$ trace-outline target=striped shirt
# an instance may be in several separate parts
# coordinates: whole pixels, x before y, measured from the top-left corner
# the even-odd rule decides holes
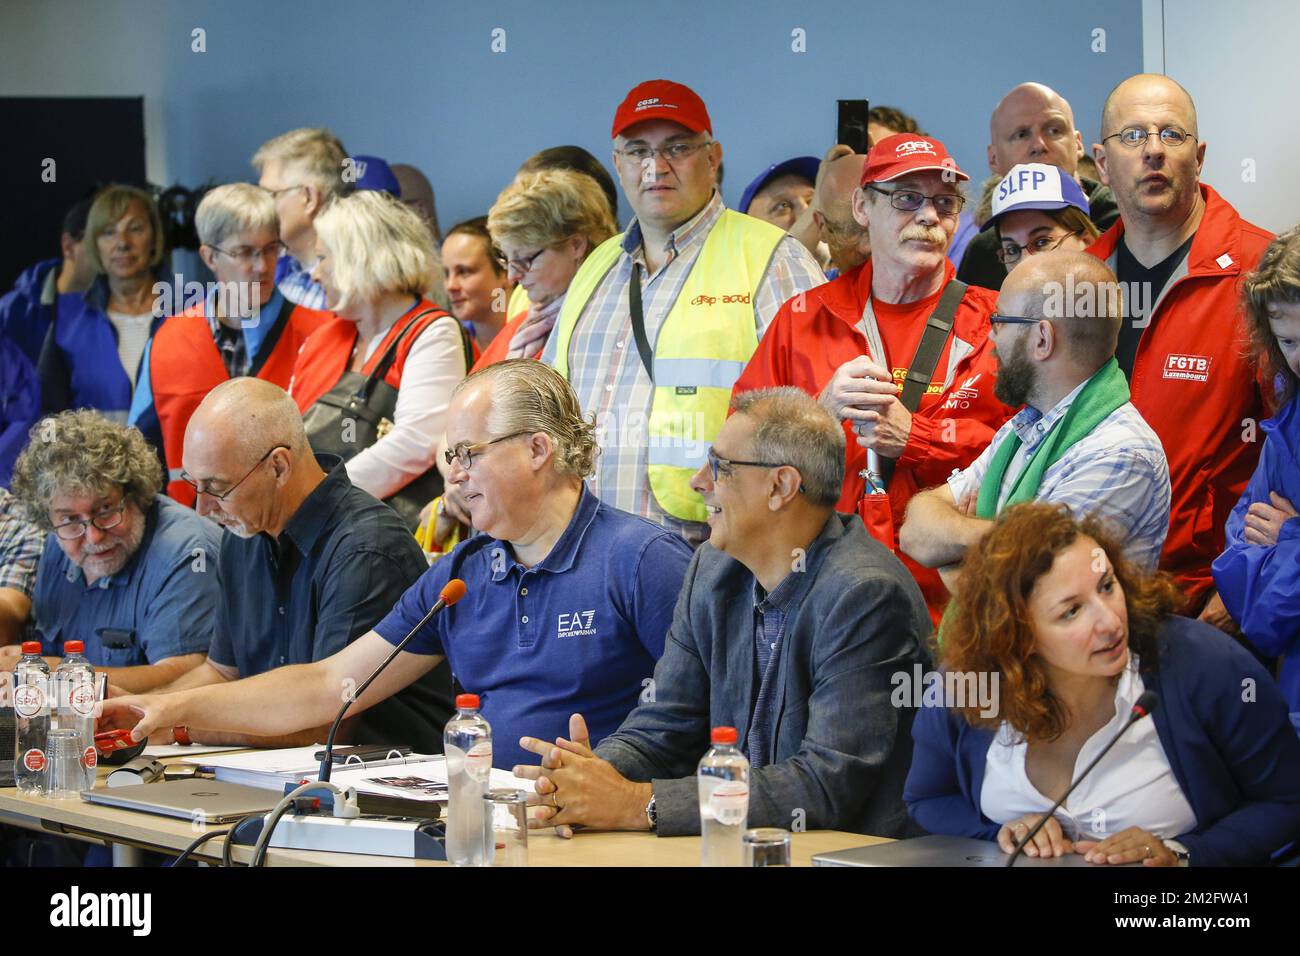
[[[680,521],[664,512],[652,495],[648,478],[648,424],[655,388],[643,366],[633,335],[629,304],[629,289],[634,262],[642,267],[642,300],[647,338],[653,344],[709,234],[725,209],[717,191],[698,214],[671,233],[664,247],[664,261],[658,271],[648,276],[640,227],[634,219],[622,240],[623,253],[608,274],[601,280],[576,323],[569,346],[570,379],[584,414],[595,414],[601,451],[590,487],[602,501],[675,530],[694,545],[708,538],[707,524]],[[787,235],[780,241],[753,295],[756,329],[759,339],[784,301],[826,281],[814,257],[795,239]],[[540,358],[544,363],[555,365],[558,336],[552,334]],[[707,449],[698,449],[701,464]]]
[[[30,598],[33,590],[39,561],[44,546],[45,534],[41,529],[27,521],[20,509],[18,500],[4,488],[0,486],[0,589],[10,589],[15,590]]]
[[[1169,525],[1171,492],[1167,460],[1159,439],[1130,401],[1124,403],[1066,451],[1061,458],[1044,471],[1036,499],[1064,503],[1077,518],[1091,514],[1108,522],[1118,536],[1130,561],[1147,570],[1156,569]],[[1083,382],[1045,414],[1027,406],[1009,420],[995,434],[991,443],[967,469],[955,472],[948,478],[949,489],[959,503],[967,492],[977,493],[997,449],[1013,430],[1022,442],[1006,471],[998,501],[999,511],[1034,450],[1059,422],[1087,382]]]
[[[277,262],[275,280],[279,292],[292,303],[306,308],[323,311],[327,309],[325,292],[322,286],[311,278],[310,271],[305,269],[291,255],[285,254]]]

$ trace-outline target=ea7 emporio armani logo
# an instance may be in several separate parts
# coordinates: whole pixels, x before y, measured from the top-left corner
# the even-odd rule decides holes
[[[559,613],[557,624],[557,637],[561,638],[589,636],[594,636],[596,632],[593,626],[594,616],[594,609],[569,613]]]

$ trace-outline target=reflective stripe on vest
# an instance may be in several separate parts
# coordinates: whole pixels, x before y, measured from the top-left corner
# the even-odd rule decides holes
[[[647,431],[648,478],[657,503],[667,513],[683,521],[704,522],[707,515],[701,498],[689,484],[725,420],[733,386],[758,345],[754,305],[757,287],[784,233],[768,223],[725,209],[709,235],[659,330],[654,346],[654,395]],[[581,266],[567,292],[555,330],[557,337],[556,370],[568,380],[568,351],[577,321],[600,283],[621,258],[623,234],[601,243]]]

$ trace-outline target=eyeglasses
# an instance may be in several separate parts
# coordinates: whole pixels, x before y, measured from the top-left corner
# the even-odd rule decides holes
[[[507,270],[514,269],[516,273],[522,276],[527,274],[532,268],[536,260],[545,252],[549,250],[552,246],[544,246],[530,256],[512,259],[504,258],[501,260],[504,264]]]
[[[1112,138],[1118,138],[1123,145],[1130,148],[1136,148],[1142,146],[1150,136],[1150,129],[1138,126],[1129,126],[1102,139],[1102,144]],[[1182,145],[1193,135],[1180,127],[1171,125],[1159,129],[1158,134],[1162,144],[1171,147],[1177,147]]]
[[[200,482],[184,471],[181,472],[180,479],[192,488],[197,495],[205,495],[219,501],[224,501],[255,471],[264,463],[275,450],[289,447],[284,445],[276,445],[269,449],[249,470],[239,481],[223,492],[217,492],[201,487]]]
[[[615,150],[616,153],[636,163],[643,163],[657,155],[662,155],[667,162],[671,165],[683,160],[698,151],[712,145],[712,140],[697,143],[675,142],[664,146],[654,147],[646,145],[639,145]]]
[[[959,194],[940,194],[931,196],[912,190],[901,189],[897,190],[887,190],[868,184],[866,188],[889,197],[892,207],[901,211],[915,211],[921,208],[927,199],[932,202],[937,213],[946,217],[954,217],[959,215],[966,201],[965,197]]]
[[[58,538],[65,540],[74,540],[80,538],[86,533],[87,525],[92,525],[99,530],[106,531],[116,527],[122,523],[127,502],[124,500],[116,506],[103,509],[88,519],[74,519],[52,527]]]
[[[1064,234],[1056,238],[1049,236],[1041,236],[1022,246],[1010,240],[1003,240],[1003,245],[997,252],[998,260],[1004,264],[1012,264],[1019,261],[1023,253],[1031,255],[1056,250],[1067,238],[1080,236],[1083,230],[1076,230]]]
[[[242,246],[232,250],[227,250],[214,245],[210,246],[213,250],[241,264],[247,264],[259,259],[264,260],[271,258],[278,259],[285,249],[284,245],[281,241],[277,240],[261,248]]]
[[[711,447],[707,454],[707,460],[710,468],[711,480],[716,483],[719,479],[720,474],[728,474],[732,468],[739,466],[760,467],[765,468],[796,467],[785,463],[734,460],[719,457]],[[805,485],[801,482],[799,490],[801,494],[805,491]]]
[[[474,456],[489,446],[520,436],[533,434],[534,430],[527,430],[517,432],[497,438],[477,443],[462,442],[444,451],[444,457],[448,467],[455,461],[459,462],[463,470],[469,471],[473,464]]]
[[[1002,315],[995,312],[989,316],[990,323],[994,325],[1003,324],[1022,324],[1035,325],[1044,320],[1036,318]]]

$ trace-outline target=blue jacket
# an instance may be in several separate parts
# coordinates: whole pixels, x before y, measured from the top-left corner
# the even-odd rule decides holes
[[[1275,682],[1249,652],[1208,624],[1177,616],[1169,618],[1157,637],[1157,663],[1143,659],[1140,670],[1146,688],[1159,694],[1160,704],[1151,716],[1175,777],[1195,815],[1197,828],[1175,838],[1188,848],[1192,865],[1259,865],[1300,837],[1300,742]],[[994,840],[1000,825],[981,814],[980,799],[988,750],[994,738],[993,729],[972,727],[956,712],[940,707],[922,707],[915,720],[913,761],[903,793],[911,817],[929,832]]]
[[[1267,434],[1257,468],[1226,524],[1226,549],[1211,565],[1215,582],[1226,607],[1251,642],[1266,656],[1285,656],[1278,682],[1291,711],[1300,711],[1300,520],[1291,519],[1282,524],[1276,546],[1251,545],[1244,540],[1245,515],[1252,502],[1270,503],[1269,491],[1276,492],[1300,509],[1300,400],[1293,399],[1273,418],[1261,423],[1260,429]]]
[[[57,314],[55,345],[66,371],[63,376],[64,394],[58,396],[46,377],[46,369],[42,368],[45,410],[51,412],[72,408],[91,408],[126,420],[132,398],[132,380],[117,358],[117,332],[106,315],[109,292],[106,278],[100,275],[83,294],[69,293],[60,295],[56,304]],[[151,327],[151,336],[156,333],[166,316],[156,316]]]
[[[40,406],[40,391],[35,369],[16,344],[0,335],[0,487],[8,487],[16,459],[26,445],[29,430],[39,416]]]
[[[14,341],[34,366],[38,362],[41,348],[51,320],[52,306],[41,305],[41,296],[49,274],[61,266],[62,258],[53,258],[36,263],[21,273],[13,289],[0,298],[0,335]]]

